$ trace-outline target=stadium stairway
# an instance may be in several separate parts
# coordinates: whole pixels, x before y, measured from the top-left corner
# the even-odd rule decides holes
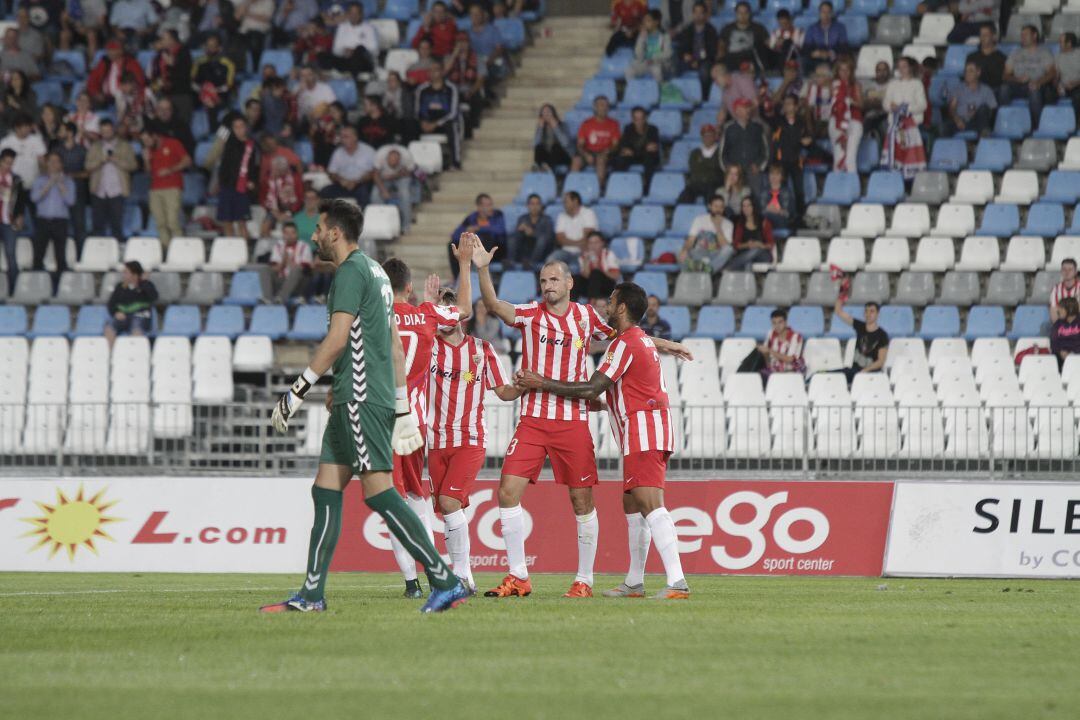
[[[512,201],[523,175],[532,166],[532,144],[539,107],[546,102],[554,104],[561,114],[572,107],[579,97],[583,80],[595,72],[603,53],[608,21],[606,17],[549,17],[534,29],[535,42],[524,52],[521,65],[508,84],[505,97],[484,118],[473,139],[465,143],[462,171],[444,173],[431,201],[419,206],[411,231],[390,249],[411,265],[417,278],[432,271],[448,277],[446,246],[451,232],[474,207],[475,196],[483,191],[491,195],[497,208]],[[517,218],[506,218],[508,226]]]

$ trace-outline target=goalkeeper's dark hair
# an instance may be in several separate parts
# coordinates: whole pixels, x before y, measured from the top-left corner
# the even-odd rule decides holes
[[[364,221],[363,211],[354,203],[343,199],[332,199],[320,202],[318,213],[326,215],[325,228],[337,228],[341,230],[348,243],[357,245],[363,229]]]
[[[632,282],[622,282],[615,286],[616,303],[626,305],[629,320],[636,324],[644,317],[648,307],[648,295],[642,287]]]
[[[398,258],[391,258],[383,263],[383,269],[389,278],[392,289],[395,293],[404,293],[411,282],[411,271],[406,263]]]

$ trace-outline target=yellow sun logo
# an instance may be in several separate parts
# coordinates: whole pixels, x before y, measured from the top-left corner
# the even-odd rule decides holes
[[[461,379],[463,382],[470,383],[475,380],[475,376],[473,372],[469,370],[466,370],[461,373]]]
[[[575,338],[573,343],[575,348],[579,349],[579,350],[584,348],[585,344],[584,340],[581,338]]]
[[[50,545],[50,559],[62,549],[66,549],[69,559],[73,561],[78,547],[83,545],[96,554],[95,537],[116,541],[102,529],[104,525],[120,520],[105,514],[117,501],[104,502],[105,487],[91,498],[85,497],[82,485],[73,498],[69,498],[58,487],[56,504],[36,503],[44,514],[39,517],[22,519],[35,527],[22,537],[39,537],[31,551]]]

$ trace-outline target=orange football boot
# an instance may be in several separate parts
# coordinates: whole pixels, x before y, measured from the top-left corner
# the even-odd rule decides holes
[[[562,596],[566,598],[589,598],[593,597],[592,588],[583,582],[577,581],[572,583],[570,589]]]
[[[531,582],[527,579],[521,579],[509,573],[496,588],[484,592],[485,597],[510,597],[514,596],[523,597],[530,595],[532,591]]]

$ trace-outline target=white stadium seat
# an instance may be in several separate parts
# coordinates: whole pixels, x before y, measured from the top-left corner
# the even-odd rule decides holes
[[[912,271],[944,272],[949,270],[953,267],[955,260],[955,249],[953,240],[948,237],[922,237],[917,246],[915,259],[911,266]]]
[[[937,222],[932,232],[934,236],[955,237],[964,237],[973,233],[976,228],[974,209],[973,205],[965,204],[946,203],[939,208]]]
[[[6,389],[4,399],[0,406],[0,452],[11,453],[21,446],[26,413],[26,405],[29,345],[26,339],[21,337],[0,337],[0,379]]]
[[[205,243],[201,238],[189,237],[175,237],[169,242],[165,263],[159,268],[164,271],[192,272],[201,268],[205,262]]]
[[[1080,236],[1070,236],[1062,235],[1055,239],[1049,262],[1047,264],[1046,269],[1056,270],[1059,269],[1062,261],[1067,258],[1071,258],[1080,260]]]
[[[803,353],[803,359],[807,368],[807,375],[812,376],[818,372],[841,369],[843,365],[839,339],[833,338],[807,338],[804,344]]]
[[[403,80],[405,78],[408,68],[418,61],[419,55],[417,51],[410,48],[393,48],[388,51],[383,66],[387,72],[397,72]]]
[[[776,267],[776,271],[787,272],[811,272],[820,266],[822,261],[821,246],[819,238],[801,237],[790,237],[785,243],[782,260]]]
[[[141,264],[144,270],[148,272],[157,269],[162,263],[162,247],[160,239],[149,237],[130,237],[126,242],[124,248],[123,263],[136,261]]]
[[[961,250],[960,261],[955,265],[956,270],[966,271],[989,272],[997,268],[1000,262],[1000,252],[997,238],[984,236],[968,236],[964,241]]]
[[[929,13],[923,15],[918,36],[914,40],[914,44],[936,46],[948,46],[948,36],[955,24],[955,19],[950,13]]]
[[[1042,237],[1028,236],[1013,236],[1009,241],[1006,251],[1006,257],[1000,268],[1004,271],[1011,271],[1034,272],[1044,268],[1046,264],[1045,244]]]
[[[886,234],[892,237],[901,237],[906,238],[919,237],[929,232],[931,228],[931,221],[929,207],[926,203],[900,203],[895,208],[893,213],[892,222]]]
[[[248,263],[248,250],[246,241],[239,237],[216,237],[213,242],[210,249],[209,258],[203,269],[207,271],[228,272],[235,272]]]
[[[268,336],[262,335],[244,335],[236,339],[232,359],[233,370],[237,372],[264,372],[270,370],[273,364],[273,349],[272,342]]]
[[[362,240],[383,241],[393,240],[401,234],[401,227],[399,211],[396,205],[388,205],[369,204],[364,209],[364,222],[361,236]]]
[[[892,70],[893,64],[893,51],[891,47],[887,45],[863,45],[860,49],[857,57],[856,76],[861,79],[874,77],[876,66],[879,62],[885,62]]]
[[[834,239],[829,243],[826,260],[826,264],[834,265],[847,272],[854,272],[861,269],[865,265],[866,259],[865,241],[861,238],[845,237],[839,237]]]
[[[29,453],[54,453],[61,448],[68,398],[69,366],[69,348],[67,339],[52,337],[34,339],[29,356],[29,387],[27,397],[27,409],[22,450]]]
[[[111,237],[87,237],[84,242],[82,256],[75,265],[76,271],[97,272],[105,272],[113,269],[119,265],[120,259],[120,252],[119,245],[116,239]]]
[[[1013,169],[1005,172],[999,194],[995,197],[995,202],[1000,203],[1019,204],[1026,205],[1035,201],[1039,195],[1039,183],[1036,171],[1032,170],[1017,170]]]
[[[966,170],[959,173],[955,191],[950,202],[983,205],[990,202],[995,195],[993,175],[990,171],[976,170]]]
[[[407,149],[412,156],[417,168],[430,175],[439,174],[443,169],[443,162],[441,146],[436,142],[414,140],[410,142]]]
[[[845,235],[854,237],[865,238],[876,237],[885,232],[887,226],[884,208],[881,204],[857,203],[851,206],[849,210],[847,225],[844,231]]]
[[[1080,137],[1071,137],[1067,142],[1063,158],[1058,167],[1062,170],[1080,170]]]
[[[910,249],[906,238],[890,237],[884,236],[875,238],[872,248],[870,260],[866,267],[867,271],[886,272],[899,272],[907,269],[910,264]]]

